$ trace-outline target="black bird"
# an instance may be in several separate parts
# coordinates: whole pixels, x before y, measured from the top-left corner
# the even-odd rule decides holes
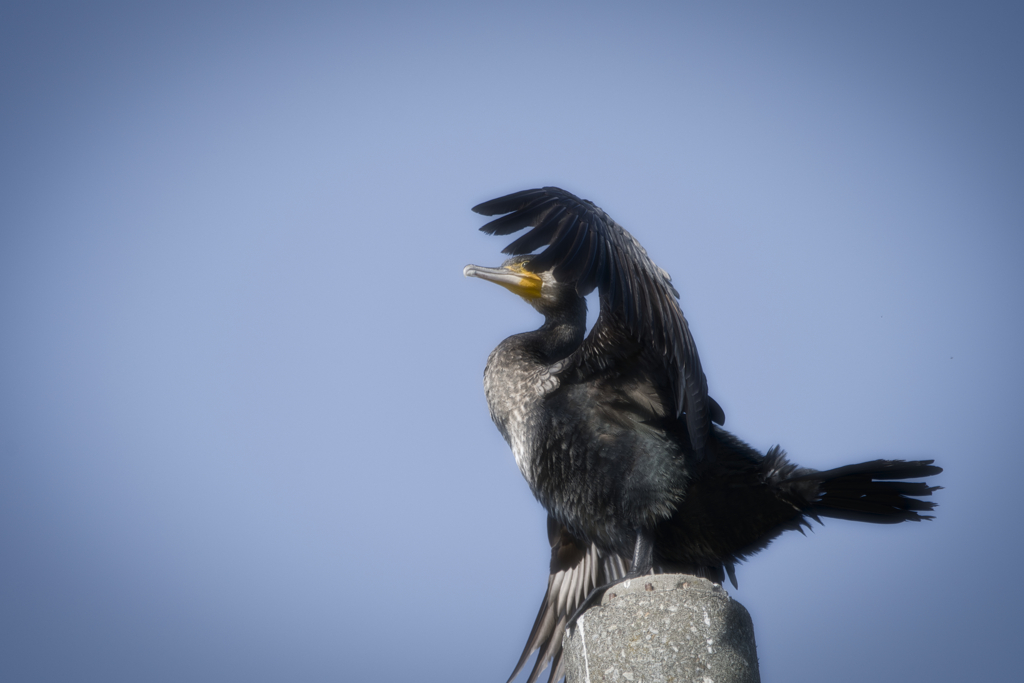
[[[548,589],[522,656],[509,681],[518,674],[533,651],[541,649],[528,681],[533,683],[551,660],[550,682],[561,677],[561,632],[613,582],[655,571],[687,572],[721,582],[727,574],[735,586],[734,564],[761,550],[784,531],[809,526],[808,518],[829,517],[877,523],[929,520],[934,503],[917,499],[940,488],[909,480],[941,473],[932,461],[874,461],[823,471],[796,467],[777,446],[763,455],[713,423],[724,424],[724,412],[709,395],[698,355],[669,275],[656,265],[633,237],[593,203],[558,188],[548,187],[511,194],[476,206],[473,211],[485,215],[507,214],[482,226],[484,233],[504,235],[532,227],[503,251],[513,256],[496,269],[467,265],[464,274],[500,284],[529,302],[546,319],[539,329],[507,338],[490,354],[483,378],[491,415],[537,499],[547,508],[552,557]],[[599,289],[601,313],[586,339],[586,294]]]

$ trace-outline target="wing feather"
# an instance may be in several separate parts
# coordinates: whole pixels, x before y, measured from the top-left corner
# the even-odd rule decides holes
[[[504,214],[522,209],[534,204],[536,199],[545,197],[546,191],[542,188],[521,191],[479,204],[471,209],[476,213],[488,216]]]
[[[527,679],[527,683],[534,683],[550,663],[551,671],[548,681],[553,683],[562,677],[562,639],[566,622],[595,587],[622,578],[627,570],[623,558],[602,552],[594,545],[580,541],[549,515],[548,530],[552,553],[548,587],[529,637],[519,660],[509,679],[509,683],[519,675],[534,652],[539,653]]]
[[[510,214],[490,222],[480,229],[488,234],[505,235],[510,234],[535,223],[556,205],[556,198],[546,198],[530,206],[529,209]]]
[[[507,253],[522,254],[547,246],[529,264],[537,273],[551,269],[558,281],[574,283],[579,294],[586,295],[596,287],[600,292],[601,312],[592,332],[562,371],[603,372],[615,365],[617,353],[634,359],[638,351],[645,353],[644,360],[649,364],[652,381],[667,382],[669,409],[676,418],[684,417],[691,444],[698,456],[703,452],[712,417],[720,414],[717,404],[712,408],[695,343],[678,302],[678,294],[667,273],[652,261],[637,240],[596,205],[559,188],[547,187],[519,192],[480,204],[473,210],[484,215],[506,214],[480,228],[490,234],[508,234],[527,227],[533,228],[506,248]]]

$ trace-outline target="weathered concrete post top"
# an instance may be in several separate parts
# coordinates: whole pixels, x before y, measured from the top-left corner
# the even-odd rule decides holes
[[[566,683],[640,682],[649,683],[760,683],[752,620],[744,607],[730,598],[722,587],[705,579],[681,574],[646,575],[617,585],[608,590],[600,605],[588,610],[578,621],[575,630],[564,636]]]

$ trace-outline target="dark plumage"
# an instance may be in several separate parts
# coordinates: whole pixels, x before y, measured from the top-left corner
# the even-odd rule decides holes
[[[760,550],[784,531],[809,525],[807,518],[833,517],[879,523],[925,520],[935,504],[917,499],[939,488],[908,480],[942,472],[929,461],[874,461],[821,472],[792,465],[777,446],[763,455],[712,423],[724,424],[722,409],[709,396],[697,352],[668,274],[653,263],[636,240],[595,205],[554,187],[516,193],[478,205],[473,211],[487,215],[506,214],[480,229],[502,235],[533,227],[504,250],[515,255],[499,268],[466,267],[465,274],[493,281],[522,296],[546,318],[540,329],[507,338],[490,355],[483,379],[490,412],[536,497],[548,511],[552,558],[548,590],[514,677],[534,650],[541,649],[529,683],[552,661],[551,682],[561,676],[561,633],[573,614],[613,582],[655,570],[689,572],[721,582],[727,573],[735,585],[734,564]],[[602,310],[586,339],[586,294],[598,288]],[[546,246],[539,255],[523,255]]]

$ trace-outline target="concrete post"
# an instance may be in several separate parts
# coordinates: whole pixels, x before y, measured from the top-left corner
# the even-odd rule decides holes
[[[731,599],[722,587],[705,579],[681,574],[662,574],[643,577],[615,585],[606,592],[600,605],[589,609],[578,621],[575,630],[564,637],[566,683],[671,683],[760,683],[752,620],[744,607]]]

